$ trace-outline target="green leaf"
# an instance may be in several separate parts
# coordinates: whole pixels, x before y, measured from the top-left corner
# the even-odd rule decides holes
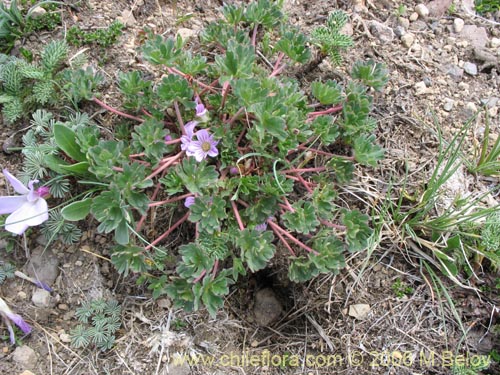
[[[68,172],[78,175],[85,175],[89,173],[89,164],[86,160],[81,162],[68,165],[59,165],[59,169],[65,171],[64,174]]]
[[[195,199],[195,203],[189,207],[191,213],[189,217],[189,221],[199,223],[200,231],[207,231],[208,233],[212,233],[217,230],[219,230],[223,219],[227,217],[225,200],[217,196],[213,197],[205,196],[200,196]]]
[[[292,205],[294,211],[289,211],[285,213],[282,217],[288,229],[299,233],[308,234],[314,231],[320,223],[317,218],[314,206],[310,202],[306,202],[302,200]]]
[[[378,161],[382,159],[384,154],[384,150],[381,147],[374,143],[375,139],[374,134],[369,136],[360,136],[355,139],[354,144],[354,154],[355,160],[364,165],[376,167]]]
[[[347,230],[346,241],[347,239],[348,248],[350,252],[355,252],[360,251],[366,248],[368,243],[368,239],[372,236],[373,231],[368,225],[369,219],[368,215],[363,214],[356,210],[348,211],[343,209],[342,218],[342,223],[346,226]]]
[[[241,258],[245,260],[248,266],[252,272],[255,272],[266,267],[268,262],[274,255],[276,249],[272,243],[273,239],[273,234],[269,231],[264,231],[260,232],[255,230],[246,229],[239,232],[236,242],[237,246],[239,246],[241,250]]]
[[[308,258],[302,256],[300,257],[291,257],[291,263],[289,267],[288,276],[291,281],[296,282],[303,282],[308,281],[319,274],[319,271],[314,263]]]
[[[225,56],[221,56],[219,55],[215,57],[215,64],[221,76],[219,80],[221,84],[227,81],[233,80],[235,78],[250,78],[252,75],[252,69],[255,58],[255,53],[254,48],[250,45],[245,45],[238,43],[233,40],[230,40]]]
[[[53,127],[54,136],[56,143],[60,149],[64,151],[68,156],[77,161],[86,161],[86,155],[82,153],[79,146],[76,141],[76,133],[71,129],[64,125],[60,123],[56,123]]]
[[[282,52],[295,62],[297,63],[304,64],[309,60],[311,56],[311,52],[307,46],[307,39],[304,34],[300,33],[296,30],[288,30],[283,34],[281,39],[276,43],[275,49]]]
[[[61,211],[61,213],[64,219],[70,221],[78,221],[84,219],[90,212],[92,202],[92,198],[89,198],[74,202],[64,207]]]
[[[311,91],[313,96],[323,105],[331,105],[340,103],[342,99],[342,87],[336,82],[332,80],[329,80],[324,83],[316,81],[311,84]]]
[[[45,165],[53,171],[62,175],[64,175],[68,172],[63,168],[69,165],[67,162],[60,158],[52,154],[50,154],[44,156],[44,161]]]
[[[203,272],[208,272],[213,267],[214,259],[208,257],[201,247],[194,243],[189,243],[189,244],[180,246],[179,250],[182,260],[177,266],[176,270],[179,275],[184,278],[191,281],[201,276]]]
[[[373,60],[369,60],[365,62],[358,61],[354,65],[351,74],[352,78],[361,80],[361,82],[367,86],[374,88],[375,90],[380,91],[383,87],[388,81],[389,77],[388,72],[384,65],[379,63],[375,63]]]
[[[116,242],[120,245],[127,245],[129,242],[129,230],[126,219],[123,219],[116,228],[115,231],[115,238]]]
[[[219,175],[214,166],[208,165],[205,160],[198,164],[194,158],[185,158],[180,165],[176,166],[175,172],[182,181],[187,189],[192,193],[201,194],[209,188],[217,185]]]

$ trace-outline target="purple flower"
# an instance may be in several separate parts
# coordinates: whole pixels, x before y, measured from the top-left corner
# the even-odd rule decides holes
[[[264,222],[264,223],[259,224],[254,227],[255,230],[258,231],[263,231],[267,230],[267,223]]]
[[[192,140],[192,138],[194,134],[194,128],[198,125],[198,121],[191,121],[187,123],[186,123],[184,127],[186,134],[181,136],[181,150],[185,151],[188,147]]]
[[[195,108],[196,112],[195,116],[202,122],[208,122],[209,120],[209,115],[207,110],[200,100],[199,97],[196,97],[195,100],[196,106]]]
[[[8,231],[18,235],[23,234],[28,227],[35,226],[40,224],[48,220],[48,205],[44,198],[48,195],[49,189],[46,187],[41,187],[35,190],[33,186],[39,180],[30,180],[27,187],[20,181],[4,169],[3,173],[16,192],[21,195],[13,196],[0,197],[0,214],[10,214],[5,221],[5,229]]]
[[[173,140],[172,139],[171,134],[170,136],[169,134],[165,136],[164,139],[166,142]]]
[[[4,321],[7,326],[10,336],[10,340],[11,344],[15,344],[15,337],[13,329],[11,323],[11,321],[16,325],[26,334],[30,333],[32,328],[25,322],[21,316],[12,312],[11,310],[2,298],[0,298],[0,314]]]
[[[196,161],[200,162],[208,156],[214,157],[218,155],[218,151],[216,147],[219,142],[214,140],[212,135],[206,130],[202,129],[195,133],[197,141],[191,140],[187,146],[186,151],[187,155],[195,157]]]
[[[197,104],[195,110],[196,108],[196,117],[203,117],[207,112],[207,110],[204,105],[200,102],[198,98],[197,98],[196,102]]]
[[[19,271],[15,271],[15,275],[23,279],[32,283],[37,286],[37,287],[45,290],[49,292],[51,292],[53,291],[47,284],[40,280],[30,277]]]
[[[195,198],[194,196],[190,196],[185,199],[185,201],[184,206],[188,208],[195,203]]]

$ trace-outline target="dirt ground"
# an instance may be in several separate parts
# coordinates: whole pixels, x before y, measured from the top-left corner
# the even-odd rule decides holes
[[[45,240],[36,233],[25,239],[20,238],[14,252],[4,257],[21,268],[29,269],[26,251],[54,270],[54,291],[41,307],[31,302],[35,287],[19,279],[10,279],[0,285],[0,295],[35,328],[22,342],[36,353],[31,361],[19,362],[5,340],[0,355],[0,374],[65,374],[377,374],[451,374],[450,362],[459,354],[468,363],[496,348],[500,352],[499,336],[490,329],[499,321],[499,296],[458,287],[442,278],[455,305],[451,307],[445,296],[435,293],[430,276],[421,266],[419,253],[414,251],[389,226],[380,231],[377,246],[348,258],[347,267],[340,275],[322,276],[302,285],[288,282],[282,270],[273,266],[234,287],[215,320],[204,311],[189,313],[173,309],[168,298],[153,299],[149,291],[135,285],[136,276],[120,277],[107,260],[109,239],[90,230],[85,231],[80,243],[73,245],[52,244],[42,255]],[[340,8],[350,15],[350,28],[356,46],[345,56],[346,68],[359,59],[372,59],[385,64],[390,73],[390,80],[384,91],[375,95],[374,114],[378,122],[377,140],[386,150],[386,156],[377,169],[358,169],[355,181],[341,193],[346,197],[355,196],[368,205],[376,205],[378,194],[388,188],[389,181],[401,181],[408,163],[410,190],[419,191],[435,164],[438,142],[431,126],[437,118],[445,135],[453,135],[474,112],[486,103],[490,117],[493,136],[499,133],[500,79],[497,73],[500,67],[499,18],[485,19],[470,12],[469,1],[439,1],[425,2],[430,15],[419,15],[413,11],[419,2],[384,0],[285,0],[285,8],[292,23],[307,31],[323,22],[331,9]],[[190,36],[196,46],[196,34],[208,23],[219,17],[220,1],[155,0],[105,1],[89,0],[73,8],[63,8],[63,26],[55,31],[31,36],[24,43],[36,49],[51,39],[63,37],[65,29],[75,24],[91,29],[103,27],[118,19],[127,24],[118,44],[106,51],[88,50],[90,61],[109,79],[104,101],[119,106],[120,101],[115,84],[116,73],[144,66],[137,48],[146,27],[160,34]],[[67,334],[79,323],[73,313],[82,302],[101,296],[118,300],[122,307],[122,324],[113,350],[105,351],[72,349]],[[257,326],[253,313],[256,284],[272,289],[283,309],[280,319],[269,328]],[[16,153],[0,156],[1,167],[14,169],[21,159]],[[324,62],[315,74],[322,78],[345,73]],[[466,188],[470,190],[499,183],[498,179],[480,180],[470,177]],[[481,139],[484,123],[478,120],[469,144]],[[393,286],[398,283],[412,289],[406,294],[396,296]],[[110,114],[102,112],[94,118],[103,125],[111,121]],[[0,141],[5,141],[15,129],[4,127],[0,132]],[[500,374],[499,365],[492,365],[484,374]],[[191,362],[180,363],[189,356]],[[6,190],[2,179],[0,189]]]

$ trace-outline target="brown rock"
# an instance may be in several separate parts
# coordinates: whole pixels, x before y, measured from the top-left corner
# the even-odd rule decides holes
[[[258,291],[255,296],[254,313],[256,323],[260,326],[269,326],[279,318],[282,312],[282,305],[278,300],[273,290],[268,288],[266,288]]]
[[[433,1],[428,2],[427,7],[429,11],[429,16],[438,18],[443,16],[447,11],[451,5],[453,1],[454,0],[433,0]]]

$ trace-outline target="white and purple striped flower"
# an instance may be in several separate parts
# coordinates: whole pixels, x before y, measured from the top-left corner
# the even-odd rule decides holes
[[[16,192],[21,195],[13,196],[0,197],[0,214],[10,214],[5,221],[5,229],[8,231],[18,235],[23,234],[28,227],[39,225],[48,219],[48,205],[44,198],[50,193],[48,187],[42,186],[35,190],[34,185],[39,180],[30,180],[27,187],[20,181],[6,170],[4,168],[3,173]]]
[[[15,344],[15,336],[13,328],[10,322],[12,322],[22,330],[25,334],[29,334],[32,330],[31,326],[27,324],[21,316],[12,312],[12,311],[2,298],[0,298],[0,313],[6,325],[10,335],[10,340],[11,344]]]

